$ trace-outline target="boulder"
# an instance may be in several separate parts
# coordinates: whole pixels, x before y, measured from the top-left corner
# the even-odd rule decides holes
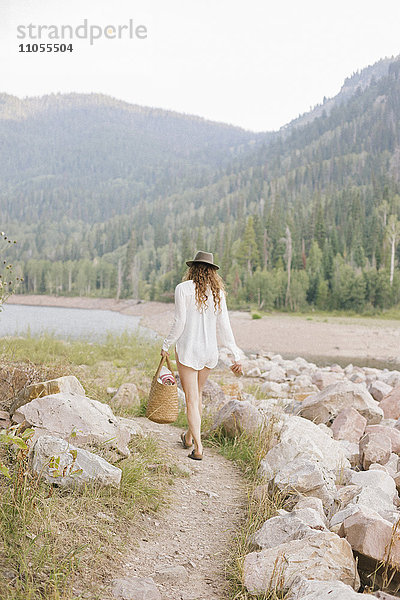
[[[328,386],[321,391],[312,395],[305,399],[299,412],[300,416],[304,417],[316,423],[329,423],[345,408],[352,407],[367,419],[367,424],[375,424],[380,422],[383,417],[383,411],[369,393],[362,385],[353,383],[348,381],[342,381]]]
[[[392,451],[396,454],[400,454],[400,431],[394,427],[385,426],[381,424],[377,425],[370,425],[365,428],[365,433],[375,433],[380,435],[389,437],[391,441]]]
[[[400,418],[400,385],[398,385],[386,396],[380,401],[379,406],[382,410],[385,418],[398,419]]]
[[[153,579],[151,578],[133,577],[118,578],[112,581],[112,596],[118,600],[161,600],[161,595]]]
[[[223,406],[217,414],[211,430],[221,429],[229,437],[234,437],[244,432],[250,434],[256,433],[263,425],[263,419],[262,415],[257,408],[247,401],[231,400]]]
[[[266,396],[276,398],[281,398],[287,395],[287,384],[280,384],[274,381],[267,381],[261,385],[260,390],[261,393]]]
[[[350,470],[346,472],[346,478],[348,478],[348,483],[358,485],[364,488],[371,488],[378,489],[385,493],[392,503],[396,493],[396,487],[392,477],[391,477],[386,473],[379,471],[364,471],[366,472]]]
[[[310,579],[315,579],[329,581],[341,581],[358,589],[360,584],[356,566],[350,544],[345,540],[328,531],[319,531],[301,540],[294,540],[275,547],[248,554],[244,561],[244,585],[250,594],[264,594],[271,590],[278,592],[287,591],[298,576],[305,576]]]
[[[75,447],[63,439],[48,435],[43,435],[34,443],[31,459],[32,469],[43,477],[49,483],[65,488],[83,487],[87,484],[94,484],[102,486],[108,486],[119,487],[122,471],[102,458],[86,450]]]
[[[122,417],[118,417],[118,422],[126,429],[127,429],[131,436],[144,436],[144,432],[142,428],[138,422],[134,419],[126,418]]]
[[[354,383],[361,383],[365,382],[366,378],[364,374],[360,372],[355,372],[357,373],[352,373],[350,377],[349,378],[350,381]]]
[[[343,376],[342,373],[338,373],[334,372],[319,370],[321,371],[316,371],[313,375],[312,379],[312,383],[316,385],[320,391],[328,386],[336,383],[343,380]]]
[[[337,440],[344,452],[346,457],[349,461],[352,467],[357,467],[360,463],[360,453],[359,444],[357,443],[350,442],[346,440]]]
[[[302,509],[303,513],[299,510],[296,512],[285,512],[285,514],[273,517],[267,520],[260,529],[251,536],[250,543],[254,549],[261,549],[272,548],[281,544],[294,540],[302,539],[311,534],[315,533],[315,529],[322,530],[327,530],[321,519],[320,515],[312,509]],[[312,528],[302,517],[302,513],[306,517],[311,515],[306,515],[304,511],[309,511],[315,513],[314,518],[318,523],[318,527]]]
[[[343,525],[342,525],[346,518],[358,512],[359,508],[358,506],[350,502],[346,507],[338,511],[331,516],[329,526],[329,530],[333,531],[343,537]],[[339,530],[338,529],[339,524],[341,526]]]
[[[364,417],[356,410],[351,406],[340,411],[333,421],[331,428],[334,438],[338,440],[346,440],[357,444],[364,432],[368,420]]]
[[[392,452],[388,461],[385,465],[374,463],[370,465],[369,470],[375,470],[373,469],[383,470],[389,474],[393,479],[398,472],[399,466],[399,455]]]
[[[392,450],[391,440],[389,436],[378,433],[367,433],[360,439],[360,454],[361,460],[364,470],[368,470],[371,464],[376,463],[383,465],[387,463],[390,457]]]
[[[367,557],[374,559],[378,561],[382,561],[388,558],[391,565],[400,568],[400,533],[393,530],[392,524],[384,519],[376,512],[369,508],[363,507],[357,512],[345,519],[344,524],[344,533],[346,538],[354,550]],[[387,555],[390,548],[390,556]]]
[[[279,490],[288,494],[297,494],[314,496],[321,499],[324,504],[328,505],[331,503],[334,492],[333,482],[326,477],[323,467],[313,460],[309,459],[304,456],[298,456],[297,458],[283,466],[276,474],[274,478],[274,484]]]
[[[297,416],[287,416],[281,427],[279,442],[270,450],[260,464],[259,475],[269,481],[274,479],[277,474],[282,482],[285,477],[289,477],[291,472],[296,476],[291,466],[295,458],[303,461],[305,468],[300,477],[323,481],[329,485],[335,481],[337,475],[342,469],[350,466],[339,443],[331,438],[312,422]]]
[[[350,484],[346,485],[341,486],[343,487],[338,487],[336,498],[340,509],[345,507],[362,491],[362,486],[354,484]]]
[[[280,382],[284,382],[286,379],[286,373],[284,369],[280,366],[276,364],[274,364],[269,370],[262,373],[262,377],[267,381]]]
[[[387,372],[389,373],[384,374],[381,378],[383,381],[392,387],[396,387],[396,386],[400,385],[400,372],[396,370],[392,371]]]
[[[129,408],[136,408],[140,406],[140,397],[138,389],[135,383],[130,383],[128,382],[123,384],[118,388],[117,392],[110,401],[112,406],[116,409]]]
[[[293,510],[296,511],[306,509],[311,509],[319,514],[322,521],[325,526],[326,524],[326,518],[322,501],[320,499],[313,497],[302,497],[300,496]],[[312,527],[311,523],[307,520],[306,522]]]
[[[74,394],[80,396],[85,396],[85,391],[78,379],[74,376],[70,375],[71,376],[64,376],[50,380],[31,384],[22,389],[11,405],[10,412],[12,414],[20,407],[34,399],[59,393],[65,393]]]
[[[363,507],[367,508],[373,507],[376,512],[385,519],[391,522],[395,521],[397,513],[394,503],[398,498],[394,479],[384,471],[376,470],[371,470],[367,471],[350,471],[349,483],[361,486],[361,491],[355,495],[350,504],[347,505],[346,509],[352,506]]]
[[[374,600],[375,596],[370,594],[364,594],[358,593],[348,585],[338,581],[327,582],[325,581],[308,580],[303,578],[299,578],[293,585],[289,593],[285,598],[287,600],[369,600]]]
[[[50,434],[66,439],[72,438],[74,443],[79,446],[89,443],[109,444],[125,456],[129,455],[128,443],[130,438],[129,430],[123,427],[108,405],[80,395],[64,392],[42,397],[38,397],[17,409],[13,416],[13,420],[17,423],[23,422],[35,428],[35,436]]]
[[[376,380],[371,383],[369,387],[369,391],[372,396],[376,401],[380,402],[391,392],[393,388],[388,384],[380,380]]]
[[[203,389],[202,395],[203,407],[205,413],[210,414],[215,414],[226,404],[228,400],[225,394],[220,385],[211,379],[207,379]]]

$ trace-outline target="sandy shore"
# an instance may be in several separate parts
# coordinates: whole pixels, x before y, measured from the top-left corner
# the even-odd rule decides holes
[[[246,352],[269,351],[279,353],[286,357],[302,356],[309,359],[330,362],[338,361],[342,364],[354,362],[391,368],[400,367],[400,321],[369,318],[332,317],[325,318],[320,316],[310,317],[275,313],[258,320],[252,320],[250,314],[246,312],[234,311],[230,313],[232,326],[238,345]],[[8,299],[8,304],[24,304],[40,306],[54,306],[74,308],[110,310],[141,317],[141,324],[154,330],[162,336],[167,334],[173,319],[174,305],[157,302],[143,302],[138,304],[131,300],[121,300],[80,297],[66,297],[27,295],[14,295]]]

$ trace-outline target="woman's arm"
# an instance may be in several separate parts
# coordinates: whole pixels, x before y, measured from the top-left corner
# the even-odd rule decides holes
[[[240,350],[236,344],[232,330],[229,318],[226,302],[226,297],[224,292],[222,290],[221,295],[221,309],[217,315],[217,325],[219,329],[219,334],[220,340],[222,345],[227,347],[230,350],[234,357],[235,362],[240,363],[241,357]]]
[[[186,318],[186,300],[181,286],[178,284],[175,289],[175,308],[174,321],[170,331],[167,337],[163,340],[162,350],[168,352],[169,347],[177,341],[183,332],[185,326]]]

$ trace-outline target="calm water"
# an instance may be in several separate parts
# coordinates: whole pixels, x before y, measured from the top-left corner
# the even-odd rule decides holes
[[[13,335],[25,336],[30,333],[32,335],[40,335],[47,332],[59,338],[68,339],[84,338],[92,341],[104,339],[108,333],[119,334],[126,332],[131,333],[137,331],[154,337],[154,333],[147,329],[139,326],[140,317],[121,314],[115,311],[87,309],[52,307],[5,304],[0,314],[0,336]]]

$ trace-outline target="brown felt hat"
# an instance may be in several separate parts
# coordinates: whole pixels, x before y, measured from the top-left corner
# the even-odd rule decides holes
[[[214,264],[213,254],[211,253],[206,252],[202,251],[198,251],[195,256],[193,260],[186,261],[186,263],[189,267],[193,265],[191,264],[198,263],[203,263],[208,264],[216,269],[220,269],[218,265]]]

